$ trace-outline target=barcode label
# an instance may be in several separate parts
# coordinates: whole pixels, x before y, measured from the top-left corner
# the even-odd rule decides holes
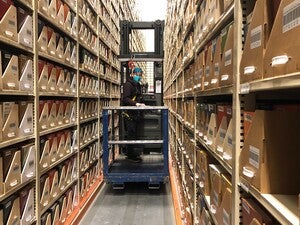
[[[262,27],[261,25],[251,30],[250,47],[252,49],[254,49],[260,47],[262,44]]]
[[[219,140],[223,142],[225,138],[226,134],[226,130],[225,129],[221,129],[220,127],[219,136]]]
[[[232,149],[233,149],[233,146],[232,135],[228,135],[227,141],[228,145],[229,148]]]
[[[223,224],[225,225],[229,225],[230,223],[230,217],[226,210],[224,208],[223,210]]]
[[[259,159],[260,151],[259,149],[255,147],[250,145],[249,154],[249,163],[258,169],[259,169]]]
[[[291,30],[300,25],[300,0],[295,0],[290,4],[283,8],[283,33],[287,32],[287,31]]]
[[[219,199],[219,196],[217,192],[215,191],[213,191],[213,199],[215,204],[218,205],[219,200],[218,202]]]
[[[206,68],[206,76],[207,78],[210,74],[210,67],[208,65]]]
[[[232,50],[231,49],[225,52],[225,66],[231,65],[232,61]]]
[[[215,76],[219,76],[219,63],[215,63],[214,68],[214,74]]]

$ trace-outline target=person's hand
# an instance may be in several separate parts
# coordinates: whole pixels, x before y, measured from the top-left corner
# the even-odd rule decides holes
[[[142,103],[136,103],[136,106],[139,107],[144,107],[146,105]]]

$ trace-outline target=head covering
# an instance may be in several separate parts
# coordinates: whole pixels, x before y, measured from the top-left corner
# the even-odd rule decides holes
[[[142,73],[142,69],[138,67],[136,67],[133,69],[133,73]]]

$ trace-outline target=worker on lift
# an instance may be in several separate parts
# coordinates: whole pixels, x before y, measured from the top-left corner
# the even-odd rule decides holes
[[[123,88],[122,106],[137,106],[139,107],[146,105],[142,103],[142,97],[141,99],[142,94],[140,82],[143,72],[141,68],[135,67],[133,70],[128,80],[124,83]],[[133,110],[126,110],[128,111],[123,111],[122,115],[124,119],[125,139],[128,140],[137,140],[137,128],[138,124],[141,119],[141,115],[140,115],[139,111]],[[128,160],[135,162],[141,162],[142,160],[141,156],[142,150],[136,145],[128,145],[124,152],[126,155]]]

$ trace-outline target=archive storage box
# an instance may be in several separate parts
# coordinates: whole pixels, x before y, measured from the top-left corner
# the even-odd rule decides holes
[[[245,181],[253,186],[262,193],[279,194],[298,194],[300,189],[300,184],[297,179],[300,168],[299,160],[300,154],[299,148],[300,144],[299,140],[300,130],[299,112],[290,112],[272,111],[256,110],[254,114],[252,124],[245,140],[243,148],[240,154],[240,175]]]

